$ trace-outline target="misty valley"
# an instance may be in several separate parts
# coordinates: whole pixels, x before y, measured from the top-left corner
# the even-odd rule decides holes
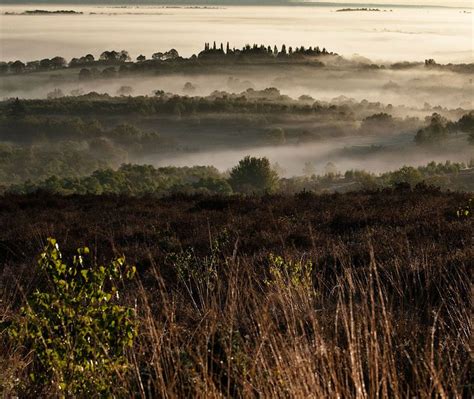
[[[0,359],[0,398],[78,398],[343,399],[473,398],[472,338],[474,243],[474,61],[472,55],[472,5],[466,0],[377,0],[375,4],[308,0],[71,0],[69,5],[59,0],[0,0]]]
[[[193,192],[233,192],[228,182],[230,169],[246,156],[266,157],[281,180],[278,188],[286,192],[311,191],[344,191],[388,186],[405,181],[414,185],[422,182],[465,191],[472,189],[474,151],[474,116],[471,105],[472,65],[441,65],[430,59],[422,63],[403,62],[377,65],[367,60],[348,60],[322,47],[299,48],[253,45],[238,49],[215,43],[206,43],[203,50],[189,58],[180,57],[176,50],[154,53],[150,60],[141,55],[133,62],[127,51],[104,51],[97,61],[92,54],[72,59],[69,63],[61,57],[24,63],[17,61],[3,64],[2,93],[10,97],[0,104],[1,143],[0,183],[4,191],[26,192],[38,188],[53,188],[59,192],[118,193],[126,189],[97,182],[97,176],[126,164],[153,165],[153,184],[144,189],[143,182],[127,183],[126,188],[139,184],[136,194],[155,193],[160,195],[183,189]]]

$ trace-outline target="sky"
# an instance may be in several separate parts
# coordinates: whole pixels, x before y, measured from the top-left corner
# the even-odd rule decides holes
[[[87,0],[83,1],[71,0],[0,0],[0,4],[24,4],[33,3],[38,4],[42,3],[46,4],[50,3],[57,4],[80,3],[89,4],[111,3],[130,4],[150,3],[163,4],[204,4],[208,3],[233,4],[262,4],[302,2],[317,3],[349,4],[353,3],[359,5],[367,4],[368,5],[392,5],[423,6],[439,6],[450,7],[473,8],[474,0],[372,0],[368,1],[360,0],[239,0],[149,0]]]
[[[374,2],[381,4],[394,4],[413,5],[418,4],[416,5],[437,6],[462,7],[472,8],[473,4],[473,0],[375,0]]]
[[[474,1],[472,0],[374,0],[366,2],[362,0],[333,0],[330,2],[339,3],[365,3],[388,4],[413,5],[434,6],[462,7],[472,8]],[[305,0],[312,2],[318,2],[318,0]]]

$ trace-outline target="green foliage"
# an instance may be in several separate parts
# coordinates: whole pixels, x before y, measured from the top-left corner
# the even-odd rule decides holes
[[[380,182],[377,181],[376,175],[362,170],[351,170],[344,173],[345,179],[352,180],[359,183],[363,189],[372,190],[377,189]]]
[[[346,107],[317,103],[309,105],[281,94],[276,88],[268,88],[263,90],[248,89],[239,93],[230,93],[223,91],[216,91],[205,97],[194,97],[173,95],[162,90],[150,90],[150,96],[139,96],[127,97],[119,96],[113,97],[107,94],[100,94],[93,92],[78,96],[67,96],[59,98],[25,100],[21,101],[28,111],[28,115],[36,117],[48,115],[55,116],[60,115],[85,117],[146,115],[187,116],[202,114],[229,112],[235,114],[275,114],[279,115],[284,114],[315,114],[342,119],[353,118],[353,113]],[[10,115],[13,102],[9,100],[0,102],[0,115]],[[354,103],[355,109],[364,109],[370,105]]]
[[[204,193],[223,194],[232,194],[232,189],[228,182],[222,178],[218,177],[211,176],[205,177],[200,179],[200,180],[193,184],[193,188],[200,192]]]
[[[21,184],[25,190],[34,183],[35,185],[43,180],[41,185],[45,185],[48,179],[67,177],[71,179],[90,174],[95,170],[109,166],[118,166],[123,160],[123,154],[118,150],[106,150],[102,152],[100,156],[87,148],[89,147],[84,148],[66,143],[60,146],[53,144],[42,146],[28,146],[26,147],[0,143],[0,185],[14,185]]]
[[[218,266],[226,262],[223,256],[223,249],[228,243],[229,238],[226,229],[211,241],[210,252],[209,256],[199,259],[194,253],[193,249],[189,248],[178,253],[172,253],[168,256],[168,260],[175,268],[178,279],[186,284],[193,284],[210,289],[213,289],[217,282],[218,272]]]
[[[411,187],[421,182],[423,177],[420,171],[413,167],[409,166],[404,166],[396,171],[390,173],[388,179],[390,185],[394,186],[403,183],[408,183]]]
[[[230,175],[229,182],[234,191],[245,193],[257,193],[274,192],[278,186],[278,175],[271,167],[269,160],[265,157],[259,158],[247,156],[239,162],[239,164],[232,169]]]
[[[470,198],[467,205],[459,207],[456,213],[458,218],[468,218],[472,217],[473,213],[472,214],[473,210],[474,202],[472,198]]]
[[[267,281],[267,285],[275,284],[279,286],[285,286],[289,284],[295,287],[299,287],[307,289],[311,288],[312,282],[313,263],[311,261],[293,260],[286,261],[283,257],[272,254],[269,255],[269,261],[270,265],[269,268],[271,279]]]
[[[88,247],[78,249],[70,265],[64,262],[56,240],[50,238],[38,261],[38,269],[46,275],[48,285],[47,289],[36,289],[22,312],[22,317],[17,320],[11,331],[12,336],[34,352],[34,366],[30,378],[41,385],[51,385],[52,389],[64,397],[76,396],[103,397],[109,396],[114,389],[114,382],[118,376],[126,373],[129,366],[126,355],[126,348],[132,346],[137,332],[137,323],[133,309],[122,306],[117,303],[119,296],[119,283],[132,278],[136,268],[126,266],[124,257],[112,260],[109,265],[96,267],[90,261]]]
[[[150,165],[141,165],[123,164],[118,170],[106,169],[98,169],[88,176],[75,178],[60,178],[53,176],[35,184],[24,183],[26,184],[11,187],[10,191],[21,193],[29,192],[39,189],[61,194],[92,194],[96,195],[107,194],[123,194],[137,196],[149,195],[164,196],[177,192],[188,193],[211,193],[230,194],[232,190],[227,182],[214,167],[197,166],[193,167],[169,167],[155,168]]]
[[[298,176],[278,179],[276,169],[284,170],[275,164],[267,176],[253,176],[253,169],[248,167],[246,174],[241,170],[237,173],[233,172],[228,180],[214,167],[201,166],[187,167],[166,167],[156,168],[150,165],[123,164],[118,170],[108,169],[97,169],[90,176],[62,178],[55,174],[39,182],[27,182],[5,188],[5,191],[19,194],[34,192],[39,189],[64,195],[75,194],[90,194],[97,195],[106,194],[139,196],[150,195],[161,197],[177,193],[192,194],[220,194],[229,195],[233,193],[232,183],[238,193],[259,194],[268,192],[297,193],[303,191],[321,192],[326,191],[354,191],[360,189],[372,190],[406,183],[413,187],[420,183],[444,189],[467,191],[474,190],[472,175],[474,171],[464,163],[447,162],[443,163],[431,162],[424,166],[414,167],[406,166],[394,171],[383,173],[379,175],[361,170],[348,170],[343,175],[338,173],[334,165],[329,165],[325,175]],[[0,145],[0,166],[9,159],[10,151],[9,147]],[[2,174],[0,167],[0,185],[8,176]],[[71,159],[73,166],[79,161]],[[264,184],[270,184],[271,190]],[[56,169],[61,165],[54,164]],[[234,170],[239,168],[240,164]]]

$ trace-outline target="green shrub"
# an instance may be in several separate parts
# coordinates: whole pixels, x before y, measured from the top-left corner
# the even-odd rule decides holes
[[[22,343],[34,352],[34,362],[30,378],[39,386],[49,386],[61,396],[102,397],[112,395],[114,381],[121,375],[127,373],[128,365],[125,348],[132,346],[137,330],[137,325],[134,310],[118,304],[118,284],[126,279],[131,279],[135,272],[135,267],[126,267],[124,257],[112,260],[108,266],[96,266],[89,261],[89,248],[79,248],[70,265],[64,262],[56,240],[49,238],[46,246],[39,257],[38,264],[40,271],[46,274],[48,287],[42,290],[37,289],[22,310],[22,316],[13,326],[11,333],[14,338]]]
[[[311,288],[312,282],[313,263],[310,260],[305,262],[301,260],[297,261],[290,260],[286,262],[283,257],[272,254],[269,255],[271,281],[267,281],[268,285],[273,283],[282,286],[286,286],[290,285],[294,287],[301,287],[307,289]]]
[[[468,218],[472,216],[473,203],[473,199],[469,199],[468,204],[464,206],[459,207],[457,211],[457,217],[460,218]]]
[[[272,169],[269,161],[266,157],[260,158],[247,156],[238,162],[240,163],[231,170],[229,179],[229,183],[234,191],[237,192],[252,194],[253,193],[260,193],[273,192],[277,190],[279,179],[277,173]]]

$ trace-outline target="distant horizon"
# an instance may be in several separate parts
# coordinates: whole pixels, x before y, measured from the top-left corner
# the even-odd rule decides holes
[[[418,0],[415,4],[410,0],[378,0],[371,2],[365,2],[345,0],[324,1],[312,0],[173,0],[91,0],[28,0],[24,1],[20,0],[0,0],[0,5],[98,5],[135,6],[146,5],[193,6],[208,6],[212,5],[235,6],[245,6],[249,5],[260,6],[279,6],[283,5],[288,6],[329,6],[352,7],[398,7],[417,8],[421,7],[452,8],[473,8],[471,0],[456,0],[452,1],[447,6],[443,0]]]

